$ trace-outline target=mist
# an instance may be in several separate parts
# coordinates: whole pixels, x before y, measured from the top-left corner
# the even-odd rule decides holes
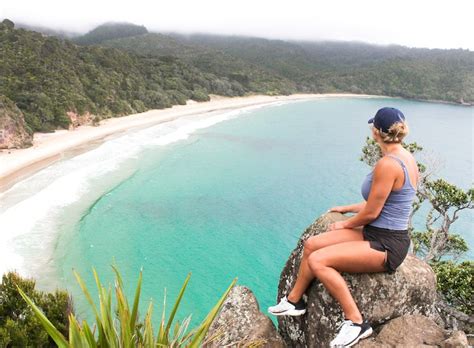
[[[474,2],[470,0],[456,0],[448,2],[413,1],[403,0],[393,3],[368,0],[354,1],[315,1],[297,0],[289,2],[277,1],[253,1],[245,0],[235,3],[204,0],[198,2],[178,0],[172,2],[137,0],[132,2],[120,1],[96,1],[88,0],[72,2],[54,0],[40,1],[20,0],[10,1],[2,1],[0,12],[0,19],[8,18],[16,22],[80,34],[84,33],[105,22],[127,22],[145,26],[153,32],[204,33],[253,36],[276,39],[308,40],[312,41],[327,40],[359,41],[376,44],[398,44],[411,47],[444,48],[460,48],[474,50],[474,41],[471,34],[471,16],[474,11]]]

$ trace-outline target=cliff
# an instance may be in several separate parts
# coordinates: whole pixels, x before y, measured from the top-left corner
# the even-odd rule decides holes
[[[376,332],[371,339],[364,341],[379,345],[395,345],[415,346],[425,344],[443,345],[442,342],[452,336],[450,330],[445,330],[446,324],[439,308],[435,274],[428,264],[410,254],[394,274],[383,273],[361,274],[343,274],[354,298],[365,318],[370,321]],[[338,304],[318,280],[314,280],[307,290],[304,297],[307,304],[307,313],[300,317],[278,317],[279,330],[285,342],[292,347],[319,347],[328,346],[330,341],[336,335],[338,325],[343,319],[343,314]],[[330,223],[348,218],[338,213],[329,213],[320,217],[304,231],[281,273],[278,291],[278,299],[284,296],[294,284],[298,270],[305,240],[311,236],[325,232]],[[394,334],[394,327],[405,327],[405,332]],[[421,329],[417,336],[415,326]],[[431,336],[426,332],[432,332]]]
[[[436,291],[436,277],[429,265],[412,255],[408,255],[403,263],[394,274],[383,273],[361,274],[343,274],[359,307],[374,329],[374,335],[358,343],[357,347],[468,347],[468,342],[466,334],[447,321]],[[338,304],[318,280],[314,280],[306,291],[304,298],[307,304],[307,313],[301,317],[278,316],[279,335],[275,330],[269,319],[259,312],[257,301],[248,288],[239,287],[232,291],[212,327],[208,336],[218,335],[219,339],[208,347],[236,345],[240,346],[289,347],[328,347],[330,341],[336,334],[338,325],[343,319],[343,314]],[[325,232],[330,223],[347,218],[338,213],[329,213],[320,217],[304,231],[281,273],[276,302],[288,292],[295,282],[303,249],[304,241],[311,236]]]
[[[28,147],[32,145],[33,138],[31,133],[27,131],[25,120],[23,114],[11,100],[4,96],[0,95],[0,149],[23,148]]]

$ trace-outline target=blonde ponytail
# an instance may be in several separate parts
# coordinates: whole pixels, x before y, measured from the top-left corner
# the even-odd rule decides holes
[[[407,123],[406,121],[404,122],[398,122],[393,124],[389,129],[387,133],[384,132],[380,130],[378,130],[379,133],[383,142],[388,143],[401,143],[404,138],[406,137],[409,132],[409,128]]]

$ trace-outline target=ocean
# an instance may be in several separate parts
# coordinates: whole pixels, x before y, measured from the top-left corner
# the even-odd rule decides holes
[[[50,289],[57,286],[71,290],[79,317],[88,318],[91,314],[72,273],[73,268],[83,277],[90,288],[95,288],[91,270],[95,268],[106,284],[113,279],[111,265],[116,264],[122,273],[129,294],[133,293],[139,271],[143,269],[142,311],[153,299],[156,319],[160,317],[164,293],[166,288],[168,308],[175,298],[187,274],[191,272],[191,279],[180,310],[180,318],[192,313],[194,324],[202,319],[236,276],[240,285],[248,286],[256,295],[262,310],[275,303],[280,272],[304,229],[332,206],[361,202],[360,185],[370,168],[359,160],[361,149],[370,133],[367,121],[381,106],[393,106],[401,109],[406,115],[411,131],[406,141],[415,141],[424,148],[418,160],[435,165],[437,175],[466,190],[473,182],[473,108],[389,98],[331,98],[326,99],[276,103],[270,106],[212,113],[196,117],[189,117],[111,138],[93,150],[55,164],[22,181],[0,196],[0,246],[5,262],[0,270],[15,268],[37,277],[39,286]],[[473,260],[474,237],[473,212],[462,212],[451,230],[462,235],[472,248],[464,257]],[[415,227],[422,229],[427,210],[425,206],[415,219]]]

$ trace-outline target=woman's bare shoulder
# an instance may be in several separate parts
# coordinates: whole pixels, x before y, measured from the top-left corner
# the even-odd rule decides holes
[[[380,169],[394,167],[398,164],[395,161],[388,156],[384,156],[380,158],[375,165],[374,168],[382,168]]]
[[[384,156],[378,160],[374,167],[374,175],[382,175],[386,176],[388,174],[392,174],[397,172],[397,167],[401,166],[393,160],[386,156]],[[394,175],[389,175],[392,176]]]

